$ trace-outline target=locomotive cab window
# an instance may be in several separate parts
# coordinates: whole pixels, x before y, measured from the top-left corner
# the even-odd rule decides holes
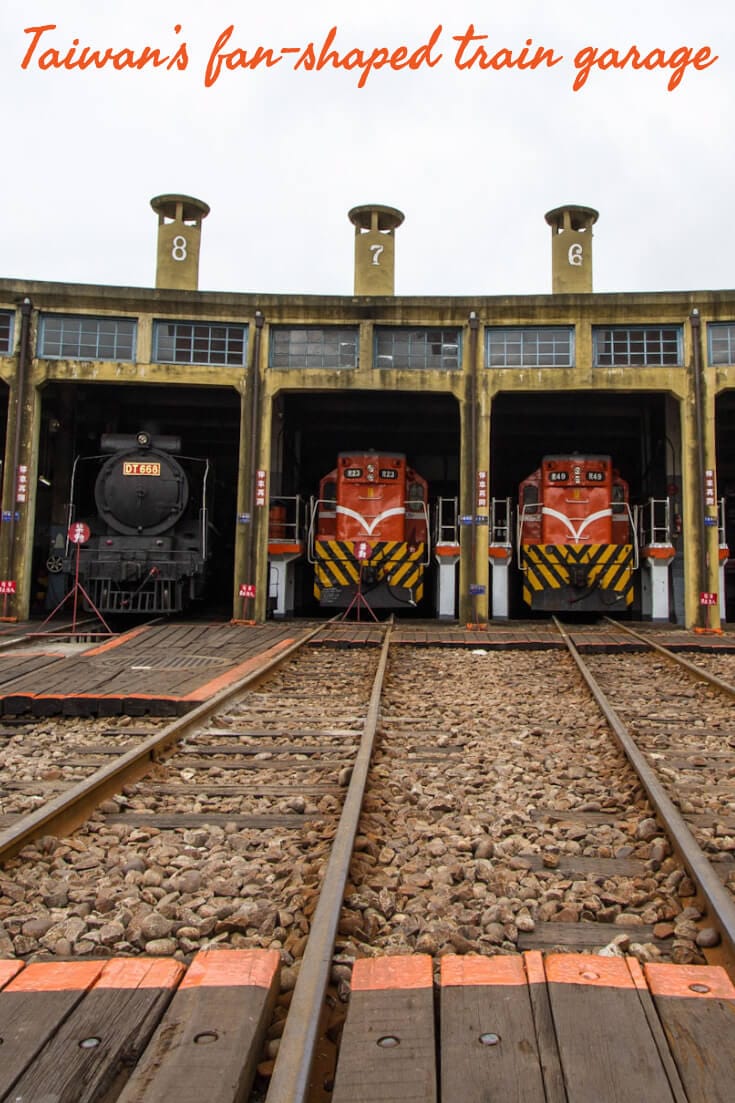
[[[424,489],[420,483],[411,483],[408,489],[408,510],[411,512],[421,512],[424,502]]]
[[[613,514],[618,515],[622,514],[626,512],[625,501],[625,489],[623,485],[619,483],[615,483],[612,488],[611,502],[611,506]]]

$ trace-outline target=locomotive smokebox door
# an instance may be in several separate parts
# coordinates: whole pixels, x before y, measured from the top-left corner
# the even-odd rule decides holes
[[[124,535],[148,534],[155,535],[166,531],[181,518],[188,503],[188,482],[178,461],[170,455],[154,448],[141,449],[135,448],[123,454],[110,457],[99,472],[95,488],[95,500],[99,514],[112,530]]]

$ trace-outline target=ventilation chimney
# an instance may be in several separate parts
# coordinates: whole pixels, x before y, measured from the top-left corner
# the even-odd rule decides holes
[[[395,256],[394,231],[404,220],[403,212],[391,207],[369,204],[351,209],[348,215],[355,228],[355,258],[354,295],[393,295],[395,280]]]
[[[151,200],[151,206],[159,218],[157,255],[156,288],[183,290],[197,290],[202,220],[209,214],[210,207],[201,200],[184,195],[168,194],[155,197]]]
[[[552,229],[552,293],[581,293],[592,292],[592,227],[599,217],[599,212],[587,206],[568,205],[546,212],[545,219]]]

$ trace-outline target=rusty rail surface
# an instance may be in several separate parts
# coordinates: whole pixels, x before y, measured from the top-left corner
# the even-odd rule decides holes
[[[17,854],[25,845],[46,834],[68,834],[84,822],[101,802],[142,777],[169,747],[192,733],[247,687],[275,669],[327,627],[332,622],[325,622],[305,634],[255,670],[151,736],[55,798],[20,819],[0,834],[0,864]]]
[[[660,822],[668,833],[671,841],[680,859],[688,871],[711,915],[719,927],[730,954],[735,958],[735,903],[729,893],[720,882],[709,860],[692,834],[682,815],[671,800],[626,726],[619,717],[593,676],[567,632],[557,619],[552,618],[597,704],[644,788]],[[694,673],[701,674],[699,668],[693,667]]]
[[[324,878],[308,941],[301,964],[267,1095],[267,1103],[304,1103],[308,1095],[310,1074],[319,1035],[321,1012],[330,974],[333,949],[373,750],[378,722],[382,689],[388,658],[392,629],[390,622],[386,630],[359,748]]]

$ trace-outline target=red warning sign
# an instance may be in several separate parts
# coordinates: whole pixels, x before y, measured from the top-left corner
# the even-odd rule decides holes
[[[91,533],[89,526],[83,522],[73,522],[68,529],[68,537],[71,542],[75,544],[83,544],[89,541]]]

